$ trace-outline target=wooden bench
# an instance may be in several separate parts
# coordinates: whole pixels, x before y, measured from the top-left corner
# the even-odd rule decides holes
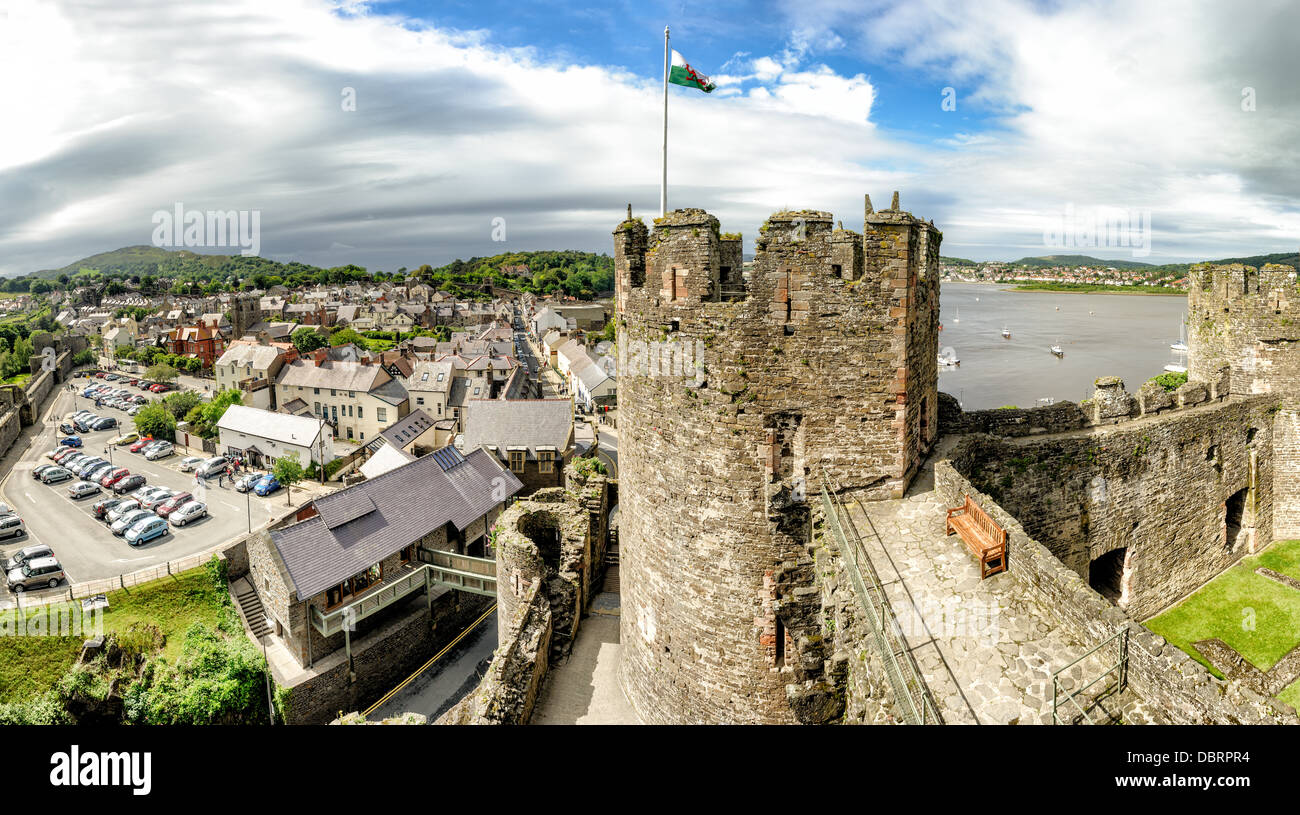
[[[963,506],[947,509],[946,535],[958,534],[968,548],[980,561],[981,579],[1006,570],[1006,551],[1008,534],[966,494]]]

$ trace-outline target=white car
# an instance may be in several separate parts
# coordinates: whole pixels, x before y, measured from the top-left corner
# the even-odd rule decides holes
[[[147,447],[144,452],[146,459],[151,461],[161,459],[175,454],[174,446],[171,442],[163,441]]]
[[[183,472],[192,472],[198,465],[202,464],[205,460],[204,458],[194,456],[190,456],[181,460],[179,469]]]
[[[183,526],[189,522],[203,517],[207,515],[206,505],[198,501],[190,501],[169,513],[168,520],[172,525],[179,527]]]
[[[138,500],[133,499],[129,499],[114,507],[103,519],[111,524],[116,522],[129,513],[140,509],[140,504]]]
[[[79,499],[87,496],[96,494],[101,491],[99,485],[88,481],[78,481],[69,486],[68,491],[70,496],[74,499]]]

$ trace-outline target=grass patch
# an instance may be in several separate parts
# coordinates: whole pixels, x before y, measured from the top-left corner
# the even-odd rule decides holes
[[[181,653],[185,633],[193,624],[203,622],[213,629],[217,629],[223,615],[223,593],[216,588],[205,567],[200,567],[142,585],[113,592],[108,595],[110,606],[103,616],[105,633],[126,631],[136,622],[155,624],[167,638],[161,655],[174,664]],[[80,652],[83,636],[57,637],[48,636],[16,637],[0,637],[0,702],[17,701],[52,687],[73,664]],[[43,612],[41,608],[25,609],[28,616]],[[8,611],[3,613],[10,622],[17,612]]]
[[[1277,698],[1281,701],[1300,711],[1300,680],[1298,680],[1277,694]]]
[[[1300,541],[1277,542],[1263,554],[1244,558],[1173,608],[1148,621],[1146,626],[1182,649],[1222,679],[1221,674],[1204,659],[1193,645],[1196,641],[1218,637],[1262,671],[1266,671],[1300,642],[1300,592],[1254,573],[1255,568],[1262,565],[1284,573],[1300,569]],[[1253,610],[1253,623],[1248,612]]]

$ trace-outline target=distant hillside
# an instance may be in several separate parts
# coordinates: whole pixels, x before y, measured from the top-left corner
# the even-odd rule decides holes
[[[976,267],[982,264],[978,262],[962,258],[954,258],[941,256],[940,261],[941,265],[957,266],[962,267]]]
[[[93,269],[105,274],[157,274],[160,266],[172,264],[178,261],[200,264],[215,269],[231,260],[231,255],[202,255],[186,250],[173,250],[147,245],[137,245],[101,253],[76,261],[58,269],[49,269],[36,272],[34,276],[41,279],[55,279],[64,273],[70,277],[83,269]]]
[[[1149,267],[1153,264],[1133,261],[1110,259],[1101,259],[1084,255],[1050,255],[1046,256],[1027,257],[1011,262],[1015,265],[1036,268],[1047,268],[1057,266],[1080,266],[1107,267],[1119,269],[1140,268]]]

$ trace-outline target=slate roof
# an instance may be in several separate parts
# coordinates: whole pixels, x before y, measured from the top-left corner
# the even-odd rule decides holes
[[[386,428],[376,438],[365,445],[368,449],[377,450],[386,443],[400,449],[404,447],[434,426],[434,419],[421,409],[416,409]]]
[[[501,491],[494,492],[493,479],[504,479],[506,498],[523,488],[519,480],[480,449],[446,471],[433,453],[357,485],[314,500],[317,516],[271,533],[271,540],[284,563],[299,600],[307,600],[415,542],[449,522],[461,531],[500,503]]]
[[[469,401],[462,418],[464,450],[475,450],[482,446],[495,446],[500,459],[505,460],[508,447],[527,447],[529,458],[535,458],[538,447],[552,447],[561,453],[569,447],[573,431],[573,404],[567,399],[517,400],[496,400],[478,399]]]

